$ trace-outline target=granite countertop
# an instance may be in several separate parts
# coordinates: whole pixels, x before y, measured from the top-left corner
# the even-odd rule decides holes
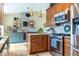
[[[60,33],[56,33],[53,35],[58,35],[63,36],[61,35],[66,36],[70,36],[70,34],[66,34]]]

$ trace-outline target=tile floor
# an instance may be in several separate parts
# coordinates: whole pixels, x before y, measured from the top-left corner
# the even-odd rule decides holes
[[[10,44],[9,54],[10,55],[6,54],[6,49],[3,53],[3,55],[8,56],[53,56],[48,52],[49,51],[40,53],[29,55],[27,53],[27,44],[25,43],[17,43],[15,44]]]

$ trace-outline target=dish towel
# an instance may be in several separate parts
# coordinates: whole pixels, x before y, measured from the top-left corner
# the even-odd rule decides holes
[[[58,49],[57,48],[57,40],[59,39],[55,38],[52,38],[51,41],[51,47]]]

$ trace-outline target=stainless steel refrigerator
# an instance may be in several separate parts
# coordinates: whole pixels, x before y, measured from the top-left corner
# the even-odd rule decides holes
[[[73,36],[74,34],[73,41],[73,55],[75,56],[79,56],[79,17],[75,18],[73,20]]]

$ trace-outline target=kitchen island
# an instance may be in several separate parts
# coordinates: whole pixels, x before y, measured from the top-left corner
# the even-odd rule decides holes
[[[46,51],[50,50],[50,39],[49,34],[45,33],[40,34],[38,33],[27,33],[26,37],[27,35],[27,48],[28,54],[32,54]]]

